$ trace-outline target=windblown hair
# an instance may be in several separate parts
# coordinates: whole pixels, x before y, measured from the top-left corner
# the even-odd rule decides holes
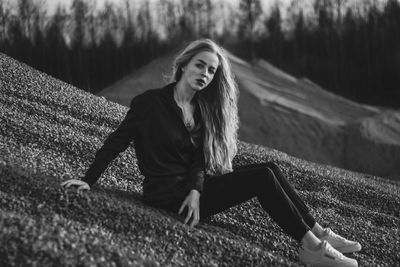
[[[235,81],[224,49],[209,39],[201,39],[192,42],[176,57],[173,66],[172,81],[179,81],[182,76],[182,68],[186,66],[195,55],[201,52],[208,51],[216,54],[219,60],[219,64],[212,80],[208,86],[195,94],[200,108],[204,132],[204,153],[206,173],[211,175],[222,174],[232,171],[232,161],[237,151],[237,134],[239,121],[237,104],[238,96],[238,89]]]

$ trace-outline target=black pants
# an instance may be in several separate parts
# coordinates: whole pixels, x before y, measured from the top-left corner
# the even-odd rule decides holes
[[[311,216],[307,207],[290,184],[277,165],[271,161],[264,164],[254,164],[242,166],[235,168],[233,172],[226,174],[210,178],[205,180],[202,193],[200,199],[200,217],[205,218],[223,211],[229,208],[256,197],[263,208],[284,231],[298,241],[302,239],[306,232],[310,230],[315,224],[315,219]],[[168,207],[161,207],[172,211],[177,212],[184,199],[183,198],[169,204]]]

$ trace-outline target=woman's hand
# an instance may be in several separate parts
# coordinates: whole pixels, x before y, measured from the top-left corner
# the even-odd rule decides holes
[[[67,188],[71,186],[76,186],[78,191],[85,190],[90,190],[90,186],[85,182],[80,180],[75,179],[72,179],[65,181],[61,183],[61,186]]]
[[[188,223],[191,217],[192,219],[190,226],[193,227],[198,224],[198,223],[200,219],[200,193],[196,190],[191,190],[189,194],[184,201],[181,206],[178,213],[180,215],[186,206],[188,209],[187,215],[185,219],[184,224]]]

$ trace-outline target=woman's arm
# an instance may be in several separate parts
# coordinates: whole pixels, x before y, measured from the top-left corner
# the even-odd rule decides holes
[[[96,153],[95,159],[87,171],[83,180],[91,186],[95,183],[108,166],[111,161],[117,157],[119,153],[125,151],[134,137],[136,130],[147,117],[150,110],[151,104],[149,100],[148,94],[137,95],[131,102],[130,107],[125,117],[116,130],[110,134],[106,140],[105,140],[103,145]]]
[[[108,166],[111,161],[117,157],[119,153],[123,152],[127,148],[134,137],[136,131],[140,125],[146,118],[150,110],[151,104],[149,105],[146,95],[142,94],[142,95],[137,96],[131,101],[131,105],[125,117],[115,131],[110,134],[104,142],[102,146],[96,153],[94,160],[86,172],[84,178],[79,182],[83,182],[88,185],[84,189],[89,189],[92,185],[96,183],[99,178]],[[66,187],[73,185],[76,186],[81,186],[81,183],[75,182],[80,180],[72,179],[61,184]]]
[[[90,186],[85,182],[80,180],[75,179],[71,179],[66,181],[65,181],[61,183],[61,187],[62,186],[66,188],[67,188],[71,186],[76,186],[78,191],[86,190],[90,190]]]
[[[197,190],[200,194],[203,190],[203,187],[205,171],[205,162],[204,158],[203,147],[201,143],[196,149],[193,154],[193,155],[189,172],[189,182],[188,186],[189,186],[188,190]]]
[[[95,159],[86,172],[83,181],[87,183],[91,186],[95,183],[108,166],[111,161],[117,157],[119,153],[123,152],[129,145],[133,138],[134,128],[135,122],[135,112],[133,108],[131,108],[126,115],[124,119],[115,131],[110,134],[104,142],[101,148],[96,152]]]
[[[200,217],[200,196],[203,190],[203,187],[205,171],[204,155],[202,145],[200,145],[194,152],[189,172],[189,181],[188,188],[190,191],[188,195],[183,202],[179,210],[178,214],[182,213],[185,207],[187,207],[187,212],[184,224],[188,223],[190,219],[192,219],[190,224],[191,228],[198,224]]]

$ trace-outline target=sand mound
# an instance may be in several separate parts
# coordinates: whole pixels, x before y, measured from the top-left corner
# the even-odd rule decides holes
[[[400,155],[400,128],[398,122],[387,119],[379,108],[366,105],[359,104],[327,91],[307,79],[298,79],[276,68],[264,60],[257,60],[249,63],[229,53],[229,58],[240,88],[239,113],[241,123],[240,134],[240,139],[247,142],[268,146],[311,161],[383,176],[395,179],[400,175],[400,165],[398,159]],[[162,86],[167,82],[163,79],[168,73],[175,53],[171,53],[155,60],[122,80],[100,92],[99,95],[104,96],[109,100],[127,106],[133,96],[148,89]],[[400,113],[392,111],[390,116],[398,118]],[[365,126],[370,130],[368,135],[363,134]],[[368,125],[361,127],[356,125]]]
[[[352,164],[351,169],[376,174],[400,181],[400,155],[399,151],[400,145],[400,112],[386,111],[375,116],[364,118],[354,123],[349,124],[346,129],[346,140],[348,147],[345,154],[346,162]]]
[[[169,54],[152,61],[143,67],[137,70],[133,74],[129,75],[112,85],[100,91],[97,95],[103,96],[108,100],[125,106],[129,106],[131,99],[135,96],[151,88],[157,88],[166,83],[170,79],[167,77],[170,73],[170,69],[173,55]],[[154,75],[156,73],[159,75]],[[118,90],[114,89],[118,88]]]

